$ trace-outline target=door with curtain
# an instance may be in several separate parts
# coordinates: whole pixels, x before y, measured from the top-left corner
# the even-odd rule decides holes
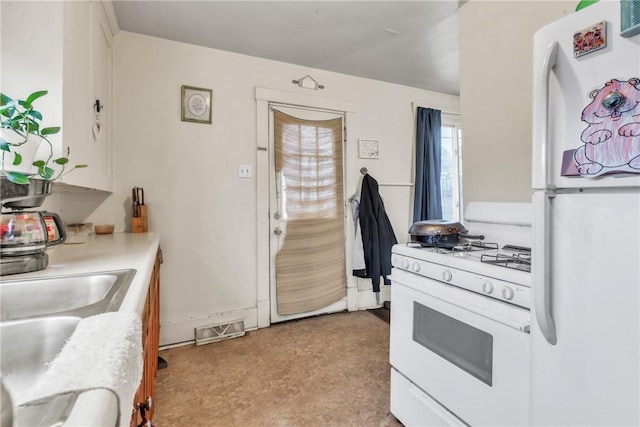
[[[270,161],[270,235],[271,323],[326,313],[346,310],[345,214],[343,168],[343,142],[344,116],[338,113],[274,105],[270,109],[270,143],[272,155]]]

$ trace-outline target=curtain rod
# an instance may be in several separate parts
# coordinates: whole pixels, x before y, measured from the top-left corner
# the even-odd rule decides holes
[[[417,107],[429,108],[436,109],[440,110],[442,113],[447,114],[456,115],[460,116],[461,115],[460,112],[457,112],[444,110],[439,107],[435,106],[429,107],[425,107],[421,105],[417,105]],[[416,104],[415,102],[411,102],[411,109],[412,113],[416,111]]]
[[[280,107],[289,108],[293,108],[303,110],[316,111],[332,113],[345,117],[346,115],[344,111],[328,109],[326,108],[311,107],[302,105],[294,104],[287,104],[275,102],[269,102],[269,110],[272,111],[274,110],[281,111],[276,108]]]
[[[412,187],[415,185],[414,184],[410,182],[406,183],[399,182],[395,183],[390,183],[392,182],[387,183],[383,182],[379,182],[378,185],[381,187]]]
[[[405,187],[406,186],[410,187],[414,185],[413,183],[380,183],[379,181],[378,185],[381,186],[401,186]],[[362,167],[359,172],[363,175],[365,175],[368,173],[368,169],[366,167]]]

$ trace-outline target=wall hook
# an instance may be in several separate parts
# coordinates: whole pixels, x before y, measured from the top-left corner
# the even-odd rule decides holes
[[[292,80],[292,83],[304,88],[316,90],[320,89],[324,89],[324,85],[319,84],[318,82],[309,75],[308,75],[304,77],[296,80]]]
[[[101,104],[99,99],[96,99],[95,104],[94,102],[95,116],[95,123],[92,128],[93,135],[95,140],[96,140],[100,137],[101,131],[101,126],[100,113],[104,106],[105,105]]]

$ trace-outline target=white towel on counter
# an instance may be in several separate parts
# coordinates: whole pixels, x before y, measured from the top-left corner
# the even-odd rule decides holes
[[[112,312],[89,317],[80,321],[75,331],[34,388],[33,400],[64,391],[95,388],[107,388],[112,390],[118,395],[120,412],[119,425],[124,427],[129,425],[135,394],[142,378],[143,360],[141,321],[136,313],[126,312]]]

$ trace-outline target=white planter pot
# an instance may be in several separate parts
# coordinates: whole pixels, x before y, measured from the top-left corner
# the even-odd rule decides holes
[[[10,153],[3,151],[0,159],[2,170],[9,172],[19,172],[28,175],[33,175],[37,173],[38,168],[32,165],[34,161],[42,140],[40,136],[29,134],[26,143],[23,136],[13,130],[4,128],[0,128],[0,136],[13,145]],[[19,165],[13,165],[16,152],[23,158]]]

